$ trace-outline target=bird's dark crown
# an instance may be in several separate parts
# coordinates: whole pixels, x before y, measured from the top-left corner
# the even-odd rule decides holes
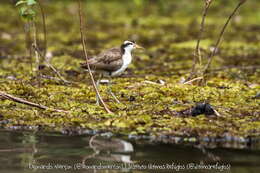
[[[135,41],[125,41],[121,46],[121,50],[124,55],[125,49],[124,48],[130,45],[134,45],[135,43]]]

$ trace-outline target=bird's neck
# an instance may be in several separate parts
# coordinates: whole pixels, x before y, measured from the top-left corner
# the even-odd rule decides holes
[[[125,50],[124,54],[127,55],[131,55],[131,51],[129,50]]]
[[[124,49],[123,52],[123,56],[126,55],[127,56],[131,56],[131,54],[132,50],[128,49]]]

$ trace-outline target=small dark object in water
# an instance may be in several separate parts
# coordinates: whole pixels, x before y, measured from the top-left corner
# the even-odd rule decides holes
[[[129,99],[129,101],[135,101],[137,99],[133,96],[130,96]]]
[[[214,110],[210,104],[208,103],[198,103],[193,109],[192,107],[191,114],[192,116],[196,116],[202,114],[209,115],[213,115],[215,114]]]

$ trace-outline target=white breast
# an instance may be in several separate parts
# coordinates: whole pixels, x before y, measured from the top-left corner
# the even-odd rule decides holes
[[[121,74],[126,70],[130,63],[131,63],[132,59],[131,53],[126,51],[122,58],[123,58],[123,66],[122,64],[121,68],[114,72],[112,72],[111,76],[117,76]]]

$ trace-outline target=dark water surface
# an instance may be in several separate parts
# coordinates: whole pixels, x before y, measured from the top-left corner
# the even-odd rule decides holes
[[[6,173],[37,172],[53,173],[66,172],[111,172],[115,173],[120,172],[194,172],[220,172],[224,172],[255,173],[260,172],[260,145],[255,145],[254,147],[239,149],[222,148],[212,149],[205,149],[201,147],[182,145],[150,144],[147,142],[139,141],[131,142],[121,139],[96,136],[94,138],[89,136],[66,136],[58,134],[37,134],[30,132],[18,132],[0,131],[0,172]],[[101,165],[103,167],[114,167],[114,169],[100,169]],[[200,166],[202,169],[195,169],[195,166]],[[96,166],[96,169],[91,169],[91,166]],[[208,168],[212,166],[211,170]]]

